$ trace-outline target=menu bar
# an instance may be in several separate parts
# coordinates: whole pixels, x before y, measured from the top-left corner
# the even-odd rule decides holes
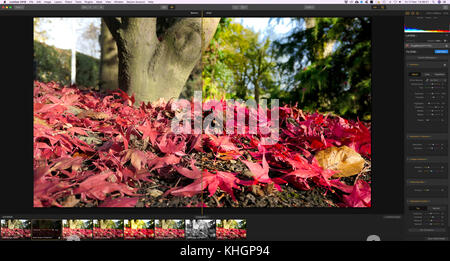
[[[450,0],[276,0],[278,1],[270,0],[137,0],[133,1],[125,0],[0,0],[0,3],[5,4],[107,4],[105,5],[114,4],[274,4],[278,5],[281,4],[387,4],[391,5],[406,4],[418,4],[422,5],[427,4],[446,4],[450,3]]]

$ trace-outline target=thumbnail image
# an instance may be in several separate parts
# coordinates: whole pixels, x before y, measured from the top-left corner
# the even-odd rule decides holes
[[[65,219],[62,221],[63,229],[63,239],[65,240],[78,241],[76,240],[92,239],[93,237],[93,221],[91,220],[69,220]]]
[[[93,233],[94,239],[105,239],[109,240],[114,239],[123,239],[124,237],[124,221],[122,220],[94,220],[93,223]]]
[[[90,208],[95,207],[134,208],[180,208],[185,207],[236,208],[371,208],[371,19],[367,17],[275,17],[241,18],[149,17],[34,18],[34,144],[34,207]],[[130,46],[128,38],[136,39]]]
[[[124,235],[125,239],[153,239],[155,236],[155,232],[154,221],[152,220],[137,220],[133,219],[131,220],[125,220],[124,223]]]
[[[235,219],[232,219],[228,220],[217,220],[216,223],[216,235],[217,239],[246,239],[247,235],[246,224],[246,220]]]
[[[0,228],[1,232],[1,239],[31,239],[31,224],[30,220],[8,219],[2,219]]]
[[[62,234],[62,221],[60,220],[32,220],[31,222],[32,234],[32,239],[60,239]]]
[[[216,235],[216,221],[214,220],[201,219],[197,219],[195,220],[187,220],[185,221],[186,231],[186,238],[189,239],[215,239]]]
[[[155,220],[155,238],[158,239],[184,239],[185,237],[185,224],[184,220],[168,219],[164,220]]]

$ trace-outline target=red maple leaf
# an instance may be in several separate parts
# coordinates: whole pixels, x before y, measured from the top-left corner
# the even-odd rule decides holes
[[[134,94],[130,97],[128,94],[123,91],[119,89],[116,90],[111,93],[120,96],[125,102],[128,106],[132,106],[135,102],[135,99]]]
[[[371,188],[369,184],[363,180],[359,179],[354,183],[353,189],[350,195],[343,195],[343,200],[346,205],[346,206],[355,208],[366,207],[370,207],[371,205]]]
[[[189,151],[189,152],[193,150],[191,149],[195,149],[196,151],[203,152],[203,134],[198,134],[200,135],[193,135],[192,138],[191,147]]]
[[[180,156],[185,155],[184,150],[185,152],[185,142],[183,137],[178,135],[168,138],[168,133],[164,134],[159,143],[157,143],[158,146],[161,151],[161,152],[165,153],[176,154]]]
[[[113,199],[109,198],[102,202],[98,207],[135,207],[136,204],[139,198],[135,197],[133,198],[117,198]]]
[[[212,146],[212,150],[216,152],[224,152],[235,151],[239,151],[239,147],[238,149],[236,146],[231,140],[229,136],[223,136],[217,137],[213,135],[208,135],[209,139],[209,144],[213,145]]]
[[[310,164],[307,159],[306,159],[299,154],[296,154],[292,159],[288,159],[288,161],[291,165],[293,167],[294,171],[288,173],[281,178],[285,179],[290,180],[294,183],[300,183],[298,187],[305,187],[309,189],[309,185],[305,184],[305,180],[309,178],[313,178],[317,177],[318,183],[325,186],[331,187],[330,178],[337,172],[329,169],[323,169],[319,164],[315,157]]]
[[[186,196],[191,197],[201,192],[207,187],[211,197],[217,190],[219,188],[231,195],[234,201],[236,199],[233,192],[233,188],[239,189],[238,184],[239,180],[233,173],[218,171],[214,174],[209,172],[206,170],[200,171],[191,161],[191,166],[192,170],[186,169],[187,168],[177,167],[176,170],[181,174],[189,178],[194,179],[194,182],[182,188],[172,191],[171,190],[171,194],[177,196]]]
[[[104,173],[91,176],[79,184],[79,187],[74,190],[72,194],[81,194],[82,200],[86,202],[86,196],[100,200],[106,200],[106,194],[109,194],[113,192],[119,192],[123,196],[124,194],[129,195],[133,197],[136,190],[123,183],[113,183],[106,180],[115,174],[111,171],[105,171]]]
[[[294,170],[290,172],[283,176],[283,178],[291,176],[293,176],[305,179],[313,177],[320,175],[321,171],[321,168],[314,167],[313,165],[308,162],[308,160],[303,157],[299,155],[295,155],[293,159],[287,159],[288,163],[292,166]]]
[[[153,154],[144,152],[137,149],[130,149],[126,151],[125,151],[124,155],[121,161],[122,163],[126,163],[129,160],[131,160],[131,164],[136,170],[140,170],[144,168],[148,161],[154,158],[155,157]]]
[[[161,168],[168,165],[172,165],[176,164],[180,162],[180,158],[176,156],[173,154],[169,154],[163,157],[156,157],[148,162],[148,166],[149,168],[151,167],[150,171]]]
[[[194,163],[195,163],[195,160],[192,160],[190,165],[192,169],[193,170],[186,169],[188,168],[179,167],[175,167],[175,170],[182,175],[191,179],[197,179],[201,178],[202,172],[201,174],[201,170],[196,167]]]
[[[285,183],[286,182],[278,178],[273,178],[275,179],[270,178],[268,174],[269,172],[269,166],[267,162],[265,157],[265,153],[263,152],[262,166],[257,163],[242,160],[242,161],[249,169],[253,175],[254,180],[250,182],[248,181],[240,181],[240,184],[245,185],[255,185],[259,183],[269,183],[267,184],[273,183],[277,190],[281,191],[281,187],[277,184],[281,183]]]
[[[143,134],[142,139],[144,139],[145,140],[148,136],[150,139],[151,144],[155,146],[156,144],[156,140],[159,133],[158,132],[152,125],[152,124],[150,121],[146,120],[144,124],[142,126],[138,126],[137,129]]]

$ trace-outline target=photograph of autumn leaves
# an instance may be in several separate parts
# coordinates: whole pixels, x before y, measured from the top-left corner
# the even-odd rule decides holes
[[[101,17],[95,18],[34,18],[34,144],[34,207],[62,207],[69,208],[112,207],[129,208],[140,207],[163,208],[185,207],[226,208],[371,208],[372,173],[371,167],[371,19],[364,17],[221,18],[149,17]]]

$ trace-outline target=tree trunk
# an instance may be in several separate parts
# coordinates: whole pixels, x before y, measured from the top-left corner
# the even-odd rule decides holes
[[[255,92],[255,98],[256,104],[259,104],[260,94],[260,90],[259,83],[257,80],[254,84]]]
[[[185,84],[179,97],[181,99],[186,99],[190,100],[193,96],[195,91],[202,91],[202,64],[200,60],[194,67]]]
[[[100,77],[99,86],[101,90],[113,90],[118,89],[118,52],[116,43],[114,39],[106,25],[102,19],[101,27],[100,42],[101,49],[100,66],[99,74],[100,72]]]
[[[107,222],[106,224],[105,220],[99,220],[99,227],[102,229],[106,229],[107,227]]]
[[[76,228],[76,224],[75,220],[68,220],[68,226],[71,230],[72,229]]]
[[[202,47],[211,40],[220,19],[216,18],[203,19],[199,18],[187,18],[181,19],[166,31],[160,40],[156,36],[156,18],[113,18],[109,17],[104,19],[117,44],[119,61],[119,87],[130,95],[134,94],[137,102],[152,102],[162,98],[166,100],[173,98],[178,98],[192,70],[201,57]]]
[[[226,229],[230,229],[232,222],[232,220],[224,220],[222,221],[223,223],[223,227]]]
[[[164,229],[168,229],[169,225],[168,221],[166,220],[162,220],[161,223],[162,221],[161,228]]]

